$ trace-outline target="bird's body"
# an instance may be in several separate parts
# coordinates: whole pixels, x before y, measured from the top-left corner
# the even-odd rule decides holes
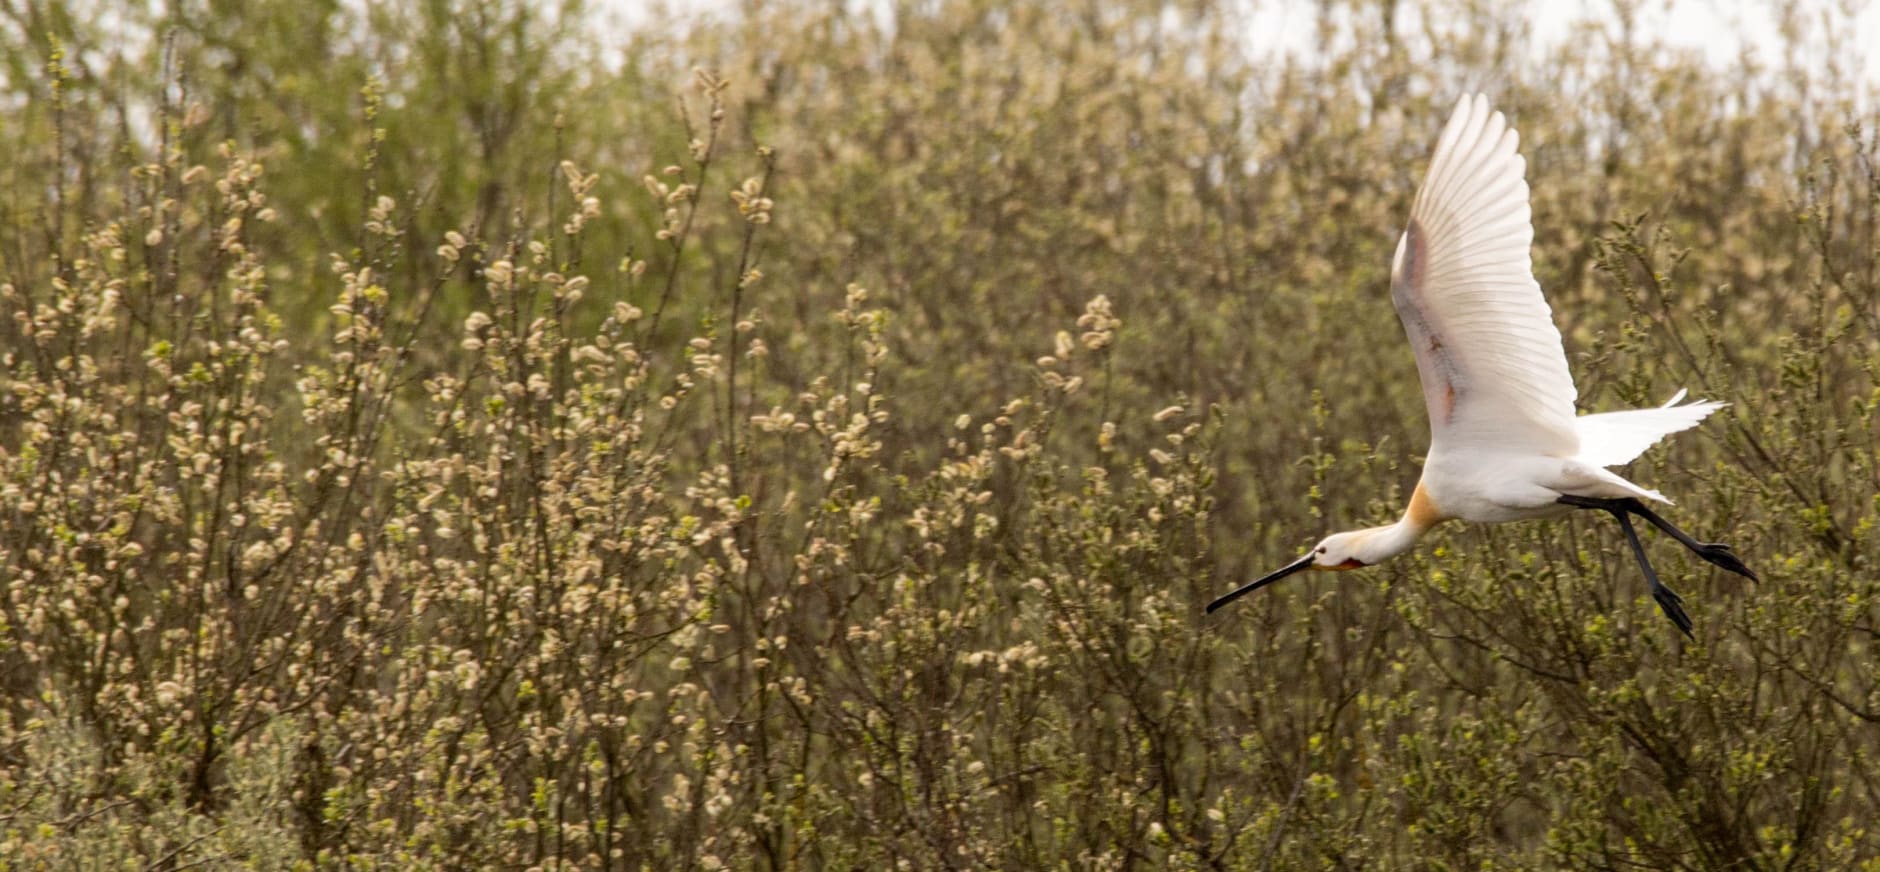
[[[1607,468],[1629,462],[1665,436],[1693,426],[1724,404],[1713,402],[1680,403],[1682,390],[1662,407],[1579,416],[1574,411],[1575,391],[1558,329],[1531,271],[1532,225],[1518,137],[1483,96],[1463,98],[1441,136],[1393,259],[1391,296],[1414,353],[1433,433],[1423,473],[1403,517],[1395,524],[1331,535],[1300,561],[1217,600],[1208,610],[1300,569],[1358,569],[1407,551],[1426,530],[1447,519],[1487,523],[1544,518],[1587,507],[1605,510],[1619,518],[1666,614],[1689,633],[1677,596],[1656,581],[1627,515],[1643,517],[1717,565],[1754,577],[1724,546],[1697,544],[1639,502],[1670,502],[1658,492],[1633,483]]]
[[[1650,442],[1692,426],[1723,404],[1704,402],[1576,417],[1578,446],[1571,454],[1542,453],[1479,445],[1456,449],[1434,444],[1429,452],[1421,483],[1440,514],[1466,521],[1488,523],[1561,516],[1572,509],[1557,500],[1566,495],[1615,499],[1635,498],[1671,502],[1657,491],[1640,486],[1604,467],[1629,462],[1638,452],[1612,459],[1630,448],[1614,448],[1604,435],[1612,418],[1632,418],[1628,433],[1651,433]]]

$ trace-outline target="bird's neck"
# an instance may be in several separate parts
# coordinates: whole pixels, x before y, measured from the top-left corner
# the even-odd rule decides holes
[[[1426,532],[1447,517],[1435,506],[1420,482],[1415,489],[1404,514],[1398,522],[1374,528],[1370,536],[1365,539],[1365,564],[1375,564],[1408,551]]]

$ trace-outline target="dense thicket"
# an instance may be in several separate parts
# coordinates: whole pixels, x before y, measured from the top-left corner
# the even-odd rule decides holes
[[[1515,13],[1475,4],[1317,3],[1315,46],[1290,58],[1249,53],[1250,10],[1232,2],[750,2],[711,17],[608,19],[574,2],[166,3],[0,3],[0,721],[0,867],[1193,868],[1848,868],[1880,862],[1880,577],[1880,184],[1874,95],[1839,11],[1782,10],[1781,54],[1719,69],[1656,42],[1627,2],[1544,48]],[[1362,573],[1298,578],[1209,619],[1201,604],[1328,530],[1395,516],[1428,437],[1414,367],[1386,295],[1389,254],[1436,133],[1458,94],[1484,89],[1522,132],[1537,225],[1535,259],[1589,411],[1660,402],[1681,386],[1732,406],[1629,469],[1679,500],[1673,517],[1701,537],[1731,542],[1766,579],[1754,587],[1656,541],[1651,552],[1697,622],[1687,642],[1658,614],[1614,529],[1593,519],[1442,531],[1413,556]]]

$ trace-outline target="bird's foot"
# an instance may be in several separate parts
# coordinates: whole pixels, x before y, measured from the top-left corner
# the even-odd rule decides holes
[[[1693,622],[1684,609],[1682,597],[1671,589],[1661,584],[1655,584],[1652,589],[1653,596],[1666,616],[1689,638],[1694,640]]]
[[[1741,561],[1728,545],[1720,543],[1700,543],[1699,547],[1692,550],[1701,558],[1714,565],[1754,581],[1760,581],[1759,577]]]

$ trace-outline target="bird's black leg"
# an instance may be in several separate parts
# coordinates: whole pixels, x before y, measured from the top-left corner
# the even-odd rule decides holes
[[[1634,498],[1606,499],[1568,495],[1558,498],[1559,503],[1584,508],[1594,508],[1637,515],[1676,540],[1701,558],[1717,566],[1755,581],[1760,578],[1742,562],[1728,545],[1720,543],[1701,543]]]
[[[1682,597],[1662,583],[1648,560],[1639,537],[1626,512],[1620,509],[1609,509],[1624,532],[1638,562],[1650,585],[1651,593],[1663,612],[1686,636],[1695,639],[1692,631],[1693,623],[1683,607]]]
[[[1651,565],[1628,513],[1639,507],[1635,499],[1607,499],[1563,494],[1557,501],[1563,504],[1580,508],[1603,510],[1611,514],[1619,524],[1649,584],[1652,595],[1666,616],[1686,635],[1693,638],[1692,622],[1683,607],[1683,600],[1677,593],[1664,585]]]
[[[1628,511],[1641,517],[1663,532],[1672,537],[1703,559],[1719,567],[1755,581],[1761,580],[1734,553],[1728,545],[1720,543],[1700,543],[1636,499],[1624,499]]]

